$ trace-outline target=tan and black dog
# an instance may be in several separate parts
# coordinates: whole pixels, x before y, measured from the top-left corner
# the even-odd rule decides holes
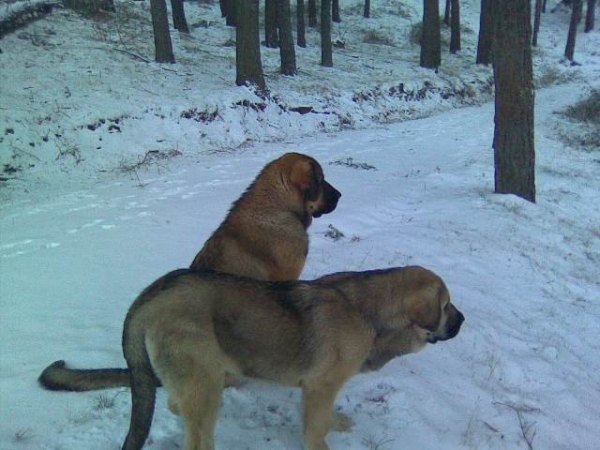
[[[325,180],[321,165],[314,158],[298,153],[287,153],[266,165],[253,182],[233,205],[222,223],[207,241],[193,261],[190,268],[198,270],[208,269],[255,279],[275,281],[297,279],[303,269],[308,251],[309,242],[307,230],[313,218],[332,212],[336,207],[341,193]],[[47,389],[55,390],[82,391],[129,386],[129,370],[120,368],[88,369],[74,369],[67,367],[64,361],[56,361],[45,369],[39,377],[40,384]]]
[[[182,416],[185,432],[185,450],[214,450],[213,434],[226,372],[301,388],[303,404],[303,437],[306,450],[328,450],[324,439],[330,428],[334,399],[344,383],[359,371],[376,370],[395,357],[420,350],[427,344],[450,339],[458,334],[465,316],[451,304],[448,290],[439,276],[425,269],[414,266],[375,271],[333,274],[311,282],[268,283],[221,274],[186,270],[175,271],[159,279],[142,292],[128,312],[123,331],[123,352],[131,373],[132,403],[131,425],[122,450],[140,450],[147,438],[153,417],[157,377],[167,390],[170,410]]]

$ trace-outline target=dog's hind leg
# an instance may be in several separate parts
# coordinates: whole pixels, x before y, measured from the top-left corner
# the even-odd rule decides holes
[[[186,373],[181,372],[176,375],[172,374],[163,382],[168,392],[170,407],[179,413],[184,423],[184,430],[185,434],[184,445],[184,450],[214,450],[214,430],[219,408],[221,395],[224,385],[224,371],[208,369],[203,364],[191,363],[187,360]]]

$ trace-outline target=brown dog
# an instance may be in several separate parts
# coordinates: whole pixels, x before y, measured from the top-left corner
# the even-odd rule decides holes
[[[185,270],[175,271],[159,279],[141,293],[128,312],[123,331],[123,350],[132,378],[132,411],[130,428],[122,450],[141,450],[148,435],[152,421],[158,377],[168,392],[170,410],[182,416],[185,432],[185,450],[214,450],[213,434],[226,372],[302,388],[304,441],[306,450],[328,450],[324,437],[329,431],[335,397],[346,381],[358,371],[376,370],[395,357],[421,350],[426,344],[450,339],[458,334],[465,316],[451,304],[446,285],[437,275],[419,266],[358,273],[333,274],[311,282],[268,283],[216,273]]]
[[[246,191],[232,206],[225,219],[204,245],[191,264],[191,269],[208,269],[263,280],[296,280],[303,269],[308,251],[309,239],[306,231],[314,218],[334,211],[341,194],[332,185],[325,181],[322,168],[314,158],[298,153],[287,153],[266,165]],[[39,377],[40,384],[47,389],[55,390],[82,391],[129,386],[129,370],[119,368],[89,369],[72,369],[67,367],[64,361],[56,361],[45,369]]]

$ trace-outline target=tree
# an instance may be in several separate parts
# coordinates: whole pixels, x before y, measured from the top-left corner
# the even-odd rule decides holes
[[[495,192],[515,194],[531,202],[535,202],[535,162],[534,139],[534,96],[531,51],[531,6],[529,0],[493,0],[493,59],[495,90],[495,126],[493,143],[495,166]]]
[[[186,33],[190,33],[185,14],[183,0],[171,0],[172,11],[173,21],[174,28],[181,32]]]
[[[170,36],[166,0],[151,0],[150,2],[155,48],[155,61],[159,63],[175,63],[171,39]]]
[[[420,63],[421,67],[437,69],[441,63],[441,36],[439,12],[439,0],[424,0],[423,18],[422,27],[421,44]]]
[[[370,10],[371,4],[370,0],[365,0],[363,14],[364,18],[370,18]]]
[[[265,45],[270,48],[275,48],[279,47],[278,9],[278,0],[265,0],[265,6],[264,10],[265,18]]]
[[[585,25],[584,32],[588,33],[594,29],[595,13],[595,8],[596,4],[595,0],[587,0],[587,11]]]
[[[332,51],[331,28],[331,0],[321,0],[321,66],[331,67],[333,66]]]
[[[280,54],[281,66],[280,70],[283,75],[294,75],[297,73],[294,43],[292,30],[291,19],[290,0],[277,0],[278,8],[277,7],[278,26],[280,33]]]
[[[492,0],[481,0],[480,24],[476,61],[477,64],[489,65],[492,61],[492,15],[491,10],[492,4]]]
[[[451,0],[446,0],[445,3],[445,9],[443,22],[445,26],[450,26],[450,22],[451,6],[450,7]]]
[[[308,0],[308,19],[309,27],[314,28],[317,26],[317,13],[316,0]]]
[[[296,10],[297,16],[297,45],[300,47],[305,48],[306,46],[305,20],[304,16],[305,12],[305,5],[304,0],[297,0],[297,6]]]
[[[533,32],[532,45],[537,46],[538,35],[541,21],[541,14],[543,7],[543,0],[535,0],[534,23]]]
[[[341,23],[340,11],[339,0],[331,0],[332,4],[332,21],[337,23]]]
[[[266,85],[262,69],[260,50],[259,21],[259,0],[237,0],[237,7],[236,48],[236,84],[240,86],[249,84],[254,86],[260,91],[266,91]]]
[[[582,11],[582,0],[573,0],[572,7],[572,12],[567,41],[565,49],[565,56],[569,61],[573,62],[574,58],[574,54],[577,31],[578,25],[581,19]]]
[[[226,19],[226,26],[236,26],[237,6],[237,0],[219,0],[220,8],[222,16]]]
[[[451,32],[450,49],[450,53],[454,54],[461,50],[461,41],[459,0],[451,0]]]

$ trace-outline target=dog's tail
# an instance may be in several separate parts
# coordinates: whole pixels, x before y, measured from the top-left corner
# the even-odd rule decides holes
[[[42,387],[49,390],[68,391],[87,391],[130,386],[130,375],[128,369],[118,368],[90,369],[75,369],[68,367],[63,359],[55,362],[44,369],[38,380]]]
[[[153,370],[146,345],[144,327],[135,321],[135,304],[130,310],[125,321],[123,336],[123,351],[130,373],[130,381],[132,400],[132,408],[130,426],[127,436],[121,450],[140,450],[148,437],[154,412],[156,392],[156,377]]]

